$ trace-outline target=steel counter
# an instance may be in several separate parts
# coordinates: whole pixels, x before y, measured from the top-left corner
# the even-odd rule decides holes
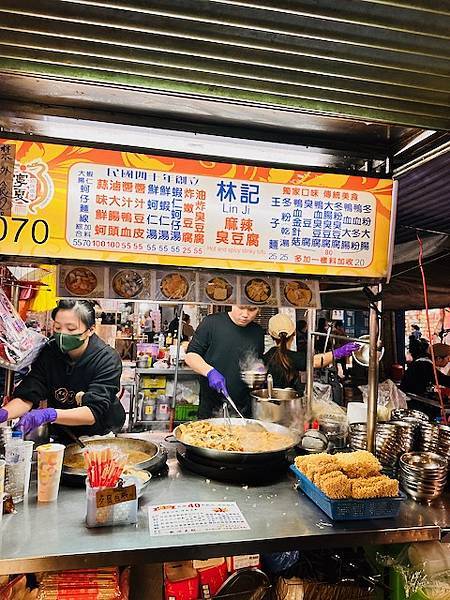
[[[446,508],[440,505],[433,510],[410,501],[405,501],[397,519],[333,523],[310,500],[293,489],[294,479],[288,475],[280,482],[269,486],[252,488],[209,481],[199,476],[181,472],[176,460],[171,457],[169,475],[152,481],[140,502],[139,521],[136,526],[88,529],[84,526],[85,506],[85,490],[62,487],[58,502],[37,505],[34,489],[30,491],[29,501],[19,505],[17,515],[4,515],[1,529],[0,574],[126,564],[160,563],[164,561],[277,551],[293,549],[399,543],[440,539],[440,527],[444,526]],[[209,501],[236,501],[251,527],[248,531],[227,532],[158,537],[150,537],[146,506],[170,502]]]

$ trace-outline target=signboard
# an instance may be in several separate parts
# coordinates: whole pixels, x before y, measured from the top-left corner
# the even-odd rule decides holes
[[[2,217],[0,224],[0,253],[25,256],[290,273],[381,278],[388,274],[391,223],[393,215],[392,180],[250,166],[31,142],[15,141],[16,158],[13,201],[11,217]]]
[[[13,183],[13,176],[15,160],[15,144],[0,144],[0,216],[10,216],[11,214]]]

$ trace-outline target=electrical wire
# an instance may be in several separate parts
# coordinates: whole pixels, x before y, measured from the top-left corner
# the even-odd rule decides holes
[[[436,388],[440,404],[441,414],[444,423],[446,423],[446,415],[442,392],[439,382],[438,377],[432,340],[432,336],[429,312],[428,294],[427,283],[423,265],[423,242],[417,230],[416,234],[419,245],[419,258],[418,256],[419,268],[421,273],[423,286],[426,317],[428,334],[430,342],[430,350],[434,377]]]

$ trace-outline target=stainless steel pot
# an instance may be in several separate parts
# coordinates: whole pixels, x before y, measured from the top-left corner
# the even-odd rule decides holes
[[[240,464],[248,462],[259,462],[285,455],[287,451],[299,444],[300,440],[300,434],[281,425],[269,422],[263,422],[262,424],[267,431],[277,433],[288,436],[290,440],[286,447],[271,451],[259,452],[249,452],[229,451],[206,448],[196,446],[186,443],[182,439],[182,431],[178,425],[173,432],[175,439],[186,447],[193,454],[222,463]],[[218,425],[242,426],[242,419],[238,418],[232,418],[228,420],[223,418],[212,418],[205,421]],[[247,421],[252,422],[251,418]]]
[[[89,448],[101,447],[99,448],[108,447],[115,448],[123,452],[130,451],[140,451],[146,453],[150,458],[140,463],[133,465],[139,469],[149,469],[160,461],[162,455],[165,451],[164,447],[149,441],[134,438],[122,437],[92,437],[94,438],[83,439],[83,443]],[[66,447],[64,455],[64,461],[68,461],[74,455],[83,453],[85,451],[77,444],[71,444]],[[63,463],[62,474],[75,476],[86,477],[86,471],[83,469],[78,469]]]
[[[286,426],[294,427],[300,431],[303,431],[303,411],[302,400],[294,388],[273,388],[270,400],[267,389],[255,391],[251,394],[252,400],[252,415],[254,419],[276,423]]]

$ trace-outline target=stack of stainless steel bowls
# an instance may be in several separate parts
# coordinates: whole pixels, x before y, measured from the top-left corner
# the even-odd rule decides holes
[[[381,464],[387,467],[393,468],[397,466],[398,460],[401,454],[411,451],[414,447],[417,437],[417,428],[415,423],[404,421],[392,421],[390,422],[377,424],[376,441],[376,452]]]
[[[375,454],[383,466],[393,474],[397,465],[399,456],[404,453],[409,451],[413,448],[416,437],[416,427],[414,423],[399,421],[394,422],[383,422],[377,423],[376,430],[376,449]],[[352,449],[359,450],[367,448],[367,425],[364,423],[354,423],[349,426],[349,444]]]
[[[429,421],[429,417],[424,413],[422,411],[405,408],[398,408],[391,411],[391,420],[402,420],[406,417],[407,418],[413,418],[419,422]]]
[[[415,500],[428,503],[441,495],[444,489],[447,478],[447,463],[446,459],[439,455],[431,452],[410,452],[401,456],[399,465],[400,467],[400,483],[405,492]]]
[[[367,423],[349,423],[348,438],[348,442],[350,447],[354,450],[367,450]]]
[[[447,459],[450,468],[450,426],[446,425],[439,425],[438,428],[439,429],[438,436],[437,453]]]
[[[422,411],[409,409],[400,408],[392,410],[391,420],[401,420],[414,423],[416,424],[417,439],[416,441],[415,448],[419,451],[437,451],[437,428],[430,421],[428,416],[424,413]]]
[[[438,452],[439,426],[435,424],[428,422],[421,422],[419,430],[419,438],[417,448],[419,451],[430,452]]]

